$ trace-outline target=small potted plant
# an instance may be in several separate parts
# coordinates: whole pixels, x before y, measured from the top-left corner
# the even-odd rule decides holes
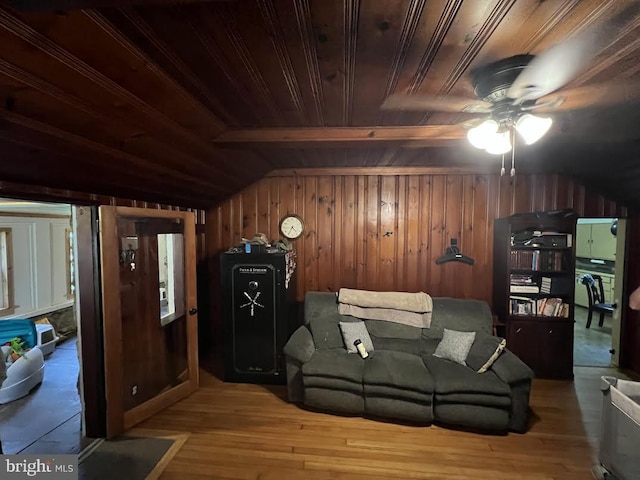
[[[11,356],[13,361],[17,360],[21,357],[26,355],[27,350],[24,349],[24,341],[19,337],[15,337],[9,341],[9,345],[11,346],[12,350]]]

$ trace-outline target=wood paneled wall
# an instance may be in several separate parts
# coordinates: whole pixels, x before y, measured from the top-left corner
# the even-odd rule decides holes
[[[343,175],[340,169],[324,169],[308,175],[272,175],[252,185],[207,213],[207,251],[213,264],[212,277],[218,276],[216,258],[220,252],[240,243],[242,237],[251,238],[257,232],[264,232],[270,239],[279,238],[278,223],[284,213],[298,213],[304,218],[306,226],[303,238],[294,241],[298,256],[298,296],[301,301],[308,290],[336,291],[343,287],[377,290],[424,291],[432,295],[483,299],[490,303],[492,297],[493,225],[494,219],[515,213],[570,208],[585,216],[625,216],[625,209],[565,177],[553,175],[518,175],[514,178],[490,174],[454,174],[431,169],[422,174],[403,174],[401,168],[395,173],[376,175],[374,169],[362,169],[363,175]],[[460,263],[435,264],[435,260],[444,253],[452,238],[457,239],[461,252],[476,259],[473,266]],[[219,295],[214,286],[211,296]]]

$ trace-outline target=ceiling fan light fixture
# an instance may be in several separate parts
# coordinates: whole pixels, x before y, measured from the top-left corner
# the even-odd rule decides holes
[[[488,153],[492,154],[497,155],[503,154],[511,151],[512,147],[510,139],[510,134],[508,130],[499,133],[495,133],[488,138],[485,145],[485,149]]]
[[[540,117],[529,114],[524,114],[516,120],[515,129],[521,135],[527,145],[530,145],[536,142],[546,134],[552,125],[552,119],[548,117]]]
[[[467,137],[470,143],[476,148],[483,149],[491,142],[491,138],[497,133],[499,126],[497,121],[490,119],[471,129],[467,133]]]

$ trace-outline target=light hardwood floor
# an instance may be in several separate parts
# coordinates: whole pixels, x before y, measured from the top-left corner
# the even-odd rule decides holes
[[[535,380],[532,391],[531,404],[535,413],[534,423],[528,433],[499,436],[458,431],[435,426],[426,427],[402,425],[357,417],[345,417],[305,410],[285,401],[286,387],[224,383],[203,370],[199,392],[141,424],[139,428],[189,434],[186,442],[166,467],[160,479],[243,479],[252,480],[397,479],[586,480],[592,478],[590,469],[597,462],[599,426],[602,396],[598,385],[602,374],[627,378],[613,369],[575,367],[575,382],[544,380]]]

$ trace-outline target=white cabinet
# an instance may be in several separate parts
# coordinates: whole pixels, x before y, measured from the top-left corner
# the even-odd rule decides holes
[[[584,224],[578,223],[576,227],[576,257],[591,258],[591,224]]]
[[[610,223],[578,223],[576,230],[576,257],[592,258],[615,261],[616,255],[616,238],[611,232],[611,227]]]

